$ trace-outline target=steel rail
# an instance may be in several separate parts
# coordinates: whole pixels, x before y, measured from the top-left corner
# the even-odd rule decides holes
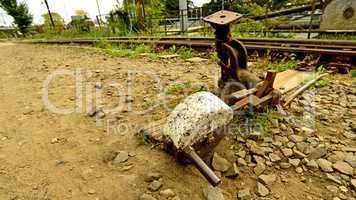
[[[242,41],[248,50],[253,50],[264,51],[268,50],[273,51],[303,53],[314,54],[337,55],[356,57],[356,47],[356,42],[352,41],[319,40],[303,40],[277,39],[255,38],[243,38],[239,40]],[[123,43],[128,44],[150,44],[166,46],[187,46],[193,48],[198,48],[202,49],[207,48],[212,48],[215,44],[215,40],[210,38],[186,38],[182,37],[180,38],[166,37],[157,39],[152,37],[141,37],[135,38],[128,37],[117,39],[118,38],[96,39],[85,39],[57,40],[45,40],[31,41],[29,42],[55,44],[70,44],[74,43],[79,44],[95,44],[101,41],[105,41],[109,43],[119,44]]]
[[[236,38],[239,40],[244,43],[252,42],[267,43],[291,44],[305,44],[326,45],[330,45],[351,46],[356,46],[356,41],[344,40],[332,40],[310,39],[294,39],[274,38]],[[168,40],[181,41],[206,41],[215,42],[215,39],[211,37],[105,37],[101,38],[78,38],[70,39],[74,41],[83,40],[117,40],[121,41],[126,40],[155,40],[164,41]]]

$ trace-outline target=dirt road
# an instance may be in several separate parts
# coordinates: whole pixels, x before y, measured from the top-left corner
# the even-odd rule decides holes
[[[84,199],[101,200],[138,200],[142,194],[148,193],[158,199],[166,199],[164,194],[149,191],[147,177],[151,173],[158,173],[161,178],[159,182],[163,184],[161,190],[172,189],[176,195],[175,200],[204,199],[203,190],[209,185],[192,166],[178,166],[173,158],[160,150],[152,147],[135,136],[136,128],[165,116],[170,112],[165,107],[172,107],[182,96],[174,91],[167,91],[175,94],[167,99],[166,106],[158,94],[168,94],[164,89],[181,86],[177,82],[204,85],[212,89],[219,74],[216,64],[190,63],[178,60],[167,60],[151,61],[145,58],[131,59],[111,57],[93,50],[74,47],[23,45],[18,44],[0,43],[0,160],[0,200],[22,200],[43,199],[60,200],[71,199],[80,200]],[[282,174],[275,185],[270,187],[270,199],[330,199],[335,195],[324,187],[335,184],[329,182],[316,173],[304,176],[307,181],[299,177],[293,168],[277,173]],[[225,178],[221,188],[226,199],[236,199],[239,190],[250,189],[252,199],[256,199],[256,176],[252,167],[241,167],[240,177],[232,180]],[[215,150],[230,161],[235,159],[236,149],[232,148],[235,143],[228,138]],[[96,101],[95,111],[103,106],[106,116],[91,117],[87,114],[92,109],[87,105],[90,100]],[[120,152],[121,158],[108,163],[113,152]],[[344,195],[349,198],[356,193],[352,191],[352,186],[347,186],[348,190]],[[140,112],[154,105],[158,106],[151,112]],[[354,141],[344,143],[354,147]],[[44,90],[46,79],[48,83],[48,90]],[[276,172],[273,167],[266,171]],[[98,97],[101,91],[102,103]],[[117,114],[113,109],[119,106]],[[48,91],[48,101],[44,95]]]

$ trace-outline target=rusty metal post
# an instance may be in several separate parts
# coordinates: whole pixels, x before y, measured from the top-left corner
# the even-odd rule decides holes
[[[218,56],[220,60],[220,65],[222,69],[221,72],[221,78],[223,82],[227,82],[231,74],[227,68],[229,64],[229,55],[224,50],[224,44],[229,43],[232,39],[230,29],[230,24],[235,21],[242,17],[241,15],[228,11],[220,11],[216,13],[205,18],[204,17],[204,21],[210,24],[215,29],[216,49]]]
[[[228,79],[234,79],[238,82],[237,72],[237,68],[241,67],[246,69],[247,65],[247,54],[246,50],[240,42],[236,40],[232,39],[230,28],[230,24],[238,20],[243,17],[241,14],[223,10],[215,13],[205,18],[204,17],[204,21],[210,24],[215,30],[216,49],[218,56],[220,60],[221,72],[221,80],[224,84],[230,80]],[[219,85],[220,89],[224,87],[224,85]]]

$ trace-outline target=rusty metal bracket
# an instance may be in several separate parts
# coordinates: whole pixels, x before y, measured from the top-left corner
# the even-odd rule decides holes
[[[247,51],[245,47],[238,40],[234,40],[231,35],[230,28],[230,24],[237,21],[243,17],[241,14],[223,10],[206,17],[204,21],[212,25],[215,30],[216,48],[217,53],[220,60],[221,72],[221,77],[222,83],[225,83],[232,79],[232,80],[239,81],[237,73],[239,68],[247,69]],[[218,86],[223,88],[223,85]]]
[[[217,93],[226,104],[230,105],[234,105],[237,100],[231,94],[237,91],[244,89],[250,89],[256,86],[261,80],[255,75],[247,70],[248,54],[246,49],[243,44],[239,41],[232,38],[231,34],[230,27],[232,23],[237,21],[243,17],[243,15],[234,12],[228,11],[223,10],[206,17],[204,21],[211,24],[211,25],[215,30],[215,43],[217,54],[220,60],[219,64],[221,68],[221,77],[218,83],[219,89]]]

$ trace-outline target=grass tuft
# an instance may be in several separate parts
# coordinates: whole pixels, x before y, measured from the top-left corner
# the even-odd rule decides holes
[[[356,77],[356,70],[354,69],[350,71],[350,75],[353,77]]]
[[[290,69],[295,69],[297,67],[298,63],[298,61],[296,60],[290,60],[288,61],[276,62],[268,64],[268,69],[274,70],[278,72],[282,72]]]
[[[183,83],[177,83],[172,85],[167,89],[166,94],[170,95],[191,94],[198,92],[205,91],[209,90],[208,89],[205,85],[194,85],[190,82],[187,82]]]

